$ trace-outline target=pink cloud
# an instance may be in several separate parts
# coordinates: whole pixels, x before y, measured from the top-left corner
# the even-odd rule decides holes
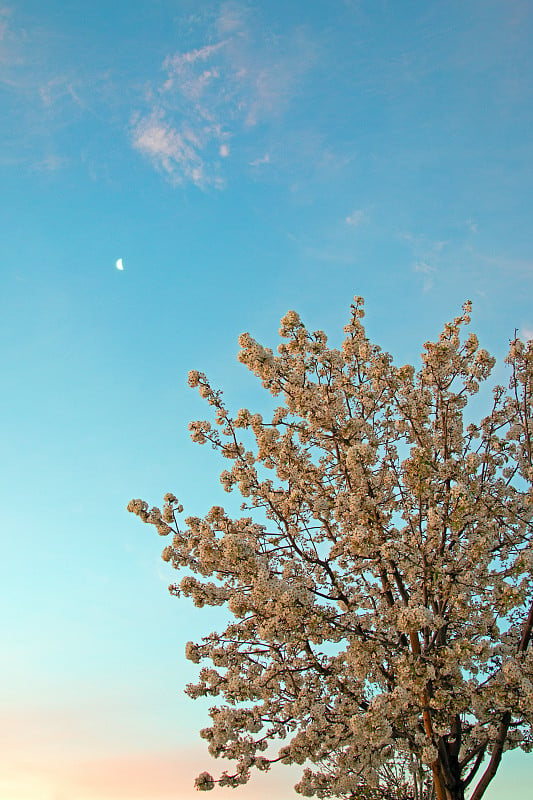
[[[222,186],[220,157],[225,158],[228,152],[226,140],[249,136],[249,130],[260,123],[265,125],[289,112],[317,56],[316,48],[300,27],[292,28],[282,36],[265,35],[264,22],[259,12],[242,3],[230,1],[221,3],[215,16],[199,17],[198,22],[205,44],[194,49],[168,55],[162,64],[165,74],[159,85],[151,87],[146,96],[147,109],[138,115],[132,140],[133,146],[150,158],[156,167],[170,176],[177,183],[192,182],[199,186]],[[185,124],[194,133],[198,141],[192,148],[183,144]]]
[[[244,6],[236,2],[229,1],[222,4],[216,22],[216,27],[219,33],[238,32],[245,30],[246,24],[246,19],[248,15],[248,9]]]
[[[184,64],[192,64],[199,60],[204,61],[208,59],[226,45],[229,41],[225,40],[212,45],[206,45],[200,48],[195,49],[185,53],[179,53],[166,58],[163,66],[170,71],[175,70],[179,72],[182,68]]]
[[[183,125],[180,130],[174,128],[159,114],[155,113],[138,121],[134,125],[132,134],[133,146],[151,160],[157,168],[166,173],[177,183],[188,180],[200,187],[210,184],[219,187],[219,181],[216,176],[206,177],[203,158],[201,154],[203,147],[199,131],[193,131],[188,125]]]

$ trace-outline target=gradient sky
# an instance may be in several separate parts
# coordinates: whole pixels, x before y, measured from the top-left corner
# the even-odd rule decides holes
[[[207,413],[197,395],[185,385],[189,368],[204,370],[225,392],[230,407],[262,407],[263,393],[236,359],[238,334],[245,330],[275,348],[280,317],[291,308],[339,342],[354,293],[366,296],[369,335],[403,363],[417,361],[422,345],[472,298],[473,328],[500,364],[514,331],[533,336],[532,256],[533,6],[526,0],[258,0],[252,3],[175,0],[0,0],[0,276],[3,390],[1,394],[2,640],[0,799],[7,800],[183,800],[194,797],[194,775],[211,765],[196,731],[207,724],[207,703],[192,702],[181,691],[197,671],[184,657],[184,643],[214,629],[218,615],[168,596],[166,587],[176,576],[158,557],[164,542],[125,511],[132,496],[159,504],[165,491],[175,491],[190,514],[204,514],[213,503],[229,502],[216,481],[222,465],[211,450],[190,444],[186,423]],[[528,757],[511,754],[485,797],[526,799]],[[231,796],[251,800],[292,795],[293,773],[283,767]]]

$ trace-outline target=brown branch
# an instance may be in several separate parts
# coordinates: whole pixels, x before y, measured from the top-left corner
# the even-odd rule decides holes
[[[497,771],[503,754],[503,750],[511,720],[511,711],[506,711],[503,715],[500,724],[497,737],[494,746],[489,764],[471,796],[470,800],[480,800]]]
[[[446,792],[442,766],[438,758],[430,764],[432,770],[434,785],[437,797],[437,800],[446,800]],[[426,735],[432,742],[434,738],[434,734],[429,703],[429,698],[427,690],[423,690],[422,698],[423,713],[422,713],[424,728]],[[413,654],[416,656],[421,656],[421,650],[417,632],[415,631],[409,631],[409,637]]]
[[[525,652],[529,644],[531,637],[533,629],[533,601],[529,611],[528,617],[525,624],[524,629],[520,643],[518,647],[518,652]]]
[[[451,737],[454,743],[449,746],[450,757],[457,761],[461,746],[463,732],[462,729],[461,717],[457,713],[451,727]]]
[[[465,790],[471,782],[475,776],[483,760],[485,755],[486,745],[483,745],[480,749],[475,762],[469,774],[466,778],[463,783]]]
[[[407,606],[409,602],[410,597],[408,592],[406,588],[401,575],[394,561],[390,560],[390,564],[392,571],[398,590],[405,605]]]

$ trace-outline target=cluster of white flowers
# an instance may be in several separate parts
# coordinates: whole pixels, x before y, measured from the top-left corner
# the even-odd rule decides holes
[[[170,592],[191,597],[196,605],[226,605],[233,619],[224,631],[187,645],[186,657],[198,664],[207,659],[214,667],[201,667],[198,683],[186,687],[190,697],[221,696],[226,704],[210,709],[212,724],[202,732],[212,754],[236,761],[235,771],[218,779],[219,785],[236,786],[248,780],[251,769],[267,770],[272,762],[314,764],[315,771],[306,768],[297,789],[304,796],[380,797],[459,799],[471,785],[473,800],[481,799],[506,748],[533,749],[533,488],[533,343],[512,342],[507,361],[512,372],[508,390],[496,386],[491,413],[477,424],[464,422],[468,399],[490,375],[494,360],[473,335],[462,334],[470,321],[471,303],[443,329],[438,341],[425,343],[421,368],[399,366],[365,335],[363,299],[356,296],[342,349],[329,348],[323,331],[308,332],[294,310],[282,319],[277,355],[243,333],[239,358],[282,403],[269,419],[243,408],[233,418],[203,372],[191,371],[188,381],[214,409],[214,422],[196,421],[189,425],[194,442],[211,444],[232,464],[220,477],[226,491],[239,490],[249,511],[260,510],[268,524],[257,524],[251,516],[232,519],[217,505],[203,519],[187,516],[182,529],[177,522],[183,510],[175,494],[165,494],[163,510],[133,499],[127,508],[162,534],[173,532],[172,544],[164,548],[162,558],[184,574]],[[200,790],[212,789],[216,781],[206,772],[195,783]],[[268,748],[281,740],[277,756]]]
[[[212,776],[207,772],[203,772],[195,779],[195,785],[196,789],[202,791],[206,791],[210,790],[214,788],[214,781]]]

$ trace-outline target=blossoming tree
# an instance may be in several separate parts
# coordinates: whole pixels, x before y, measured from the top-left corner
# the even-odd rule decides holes
[[[533,520],[533,342],[512,341],[508,357],[510,385],[494,387],[489,414],[478,423],[464,419],[468,401],[490,374],[494,360],[464,328],[470,323],[470,303],[442,332],[437,342],[425,342],[421,368],[394,365],[391,356],[369,341],[363,326],[363,299],[356,296],[342,349],[329,349],[324,332],[308,332],[293,310],[282,319],[277,356],[243,333],[239,358],[282,403],[268,420],[243,408],[233,417],[203,374],[191,371],[188,382],[214,407],[216,422],[191,422],[192,440],[211,443],[232,464],[220,477],[226,491],[239,490],[247,516],[234,519],[216,505],[204,518],[190,517],[178,522],[183,510],[174,494],[166,494],[163,511],[134,499],[127,508],[172,540],[162,557],[184,575],[170,592],[192,597],[196,605],[227,606],[232,620],[225,630],[186,646],[192,662],[210,661],[187,691],[191,697],[216,696],[222,703],[210,709],[212,725],[201,732],[213,756],[232,759],[236,768],[217,779],[222,786],[247,783],[251,769],[268,770],[275,761],[305,766],[296,792],[319,797],[463,800],[467,788],[472,800],[482,798],[507,749],[533,749]],[[216,780],[204,772],[195,782],[199,789],[212,789]]]

